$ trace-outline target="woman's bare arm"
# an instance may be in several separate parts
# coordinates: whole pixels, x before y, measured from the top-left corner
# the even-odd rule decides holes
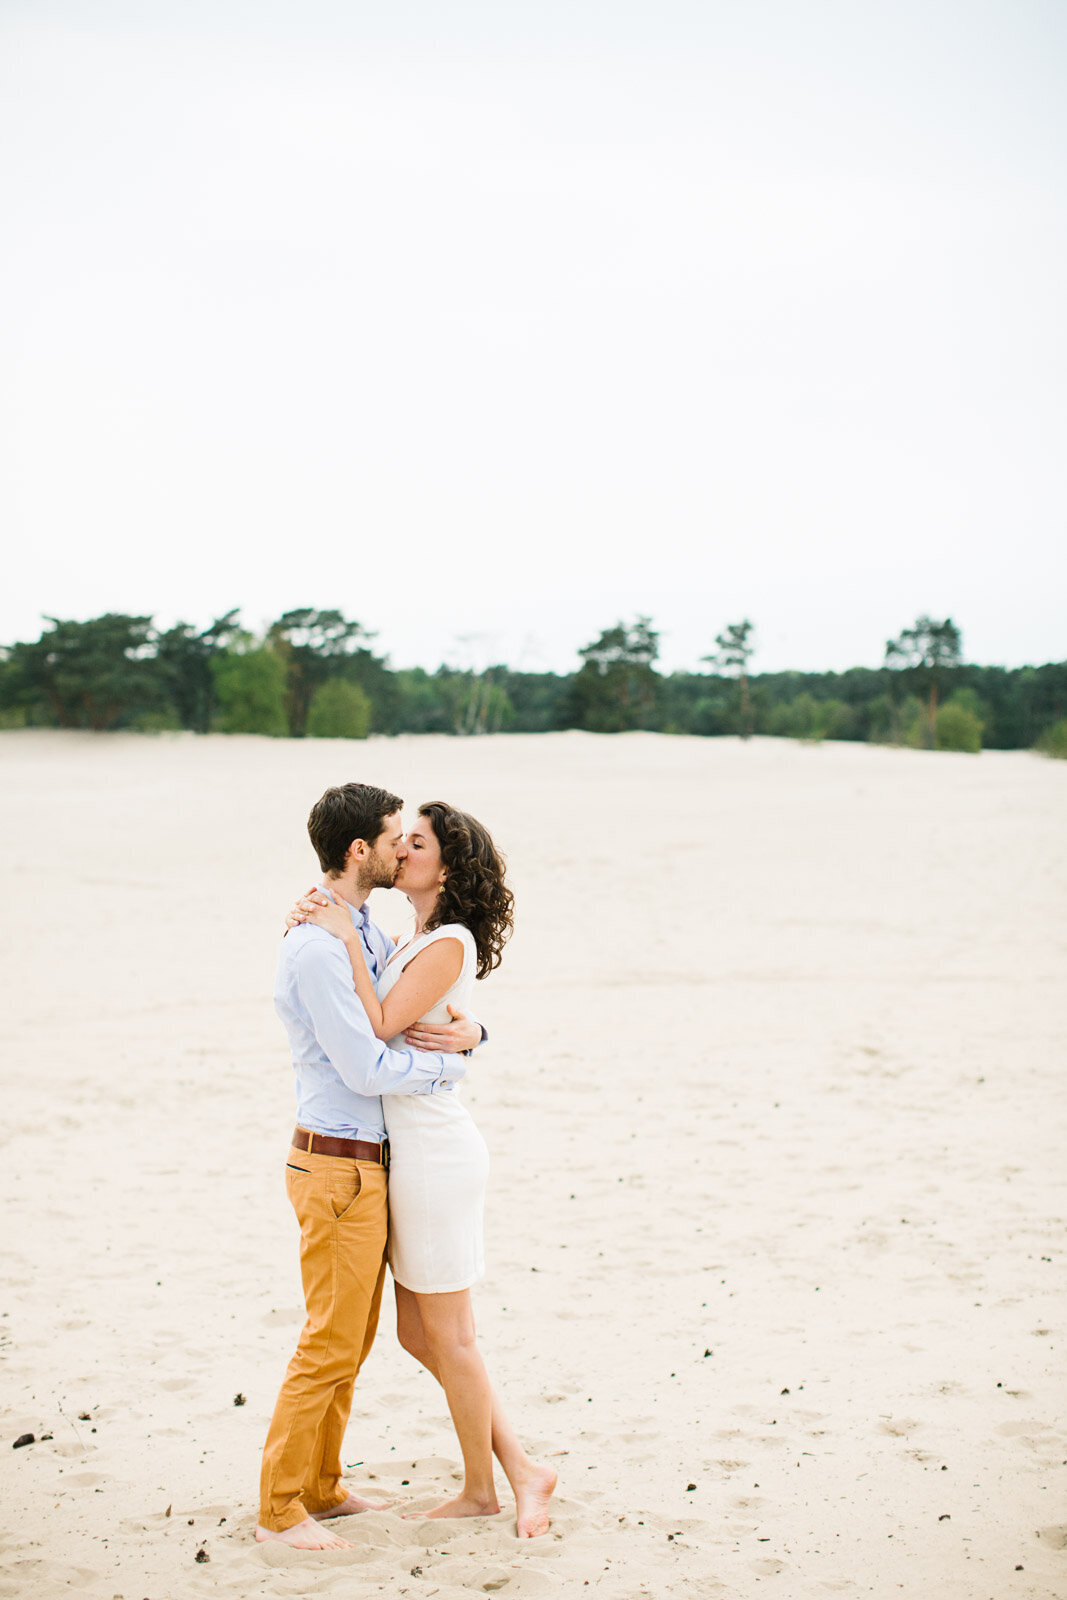
[[[379,1038],[386,1040],[402,1032],[436,1005],[458,980],[463,966],[464,951],[462,942],[457,938],[450,936],[434,941],[410,960],[383,1002],[377,1002],[382,1016],[382,1030],[379,1034],[373,1016],[370,1021]],[[362,953],[350,951],[350,958],[354,955],[362,961]]]
[[[450,937],[434,941],[410,960],[384,1002],[379,1001],[364,957],[362,943],[346,908],[333,901],[323,904],[315,900],[305,919],[323,928],[344,942],[351,963],[355,988],[375,1034],[380,1040],[387,1041],[419,1019],[443,997],[458,979],[463,963],[463,947],[460,939]]]

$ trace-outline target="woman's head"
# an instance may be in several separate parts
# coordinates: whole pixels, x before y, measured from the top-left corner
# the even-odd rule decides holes
[[[487,830],[476,819],[441,801],[420,805],[418,821],[408,833],[400,887],[406,890],[439,886],[438,898],[425,925],[428,929],[455,922],[466,926],[474,937],[477,953],[477,976],[482,979],[500,963],[503,947],[512,930],[513,895],[505,882],[505,865]]]

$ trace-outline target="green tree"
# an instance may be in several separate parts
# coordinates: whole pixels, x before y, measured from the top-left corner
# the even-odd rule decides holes
[[[1059,720],[1044,730],[1039,737],[1035,747],[1041,753],[1054,758],[1067,759],[1067,718]]]
[[[374,703],[376,696],[373,681],[385,675],[385,662],[370,651],[367,643],[376,636],[358,622],[346,619],[340,611],[303,608],[287,612],[268,629],[267,643],[284,663],[286,678],[285,704],[290,735],[301,738],[305,733],[312,699],[318,687],[331,679],[360,683]]]
[[[211,662],[217,700],[216,728],[225,733],[253,733],[284,737],[288,727],[285,709],[285,665],[270,648],[254,647],[229,651],[213,656]]]
[[[11,675],[8,689],[23,705],[45,704],[61,727],[106,731],[145,714],[162,711],[168,704],[167,685],[157,657],[157,644],[151,617],[109,613],[83,622],[45,617],[50,626],[36,642],[13,644],[8,659]]]
[[[24,701],[20,703],[20,673],[10,658],[11,652],[6,648],[0,648],[0,729],[11,729],[25,726],[27,722],[27,707]]]
[[[449,714],[441,693],[439,679],[445,668],[432,675],[421,667],[400,670],[393,674],[395,685],[393,731],[410,733],[446,733],[451,731]]]
[[[972,691],[962,690],[955,693],[944,702],[937,717],[936,748],[942,750],[972,753],[978,753],[982,746],[983,721],[975,706],[977,698]]]
[[[893,745],[918,745],[921,741],[920,729],[924,721],[923,703],[914,695],[907,695],[902,698],[887,694],[875,697],[867,703],[867,736],[870,742]]]
[[[370,700],[359,685],[340,679],[329,679],[316,689],[309,710],[307,721],[307,733],[308,737],[365,739],[371,724],[372,709]]]
[[[181,726],[199,732],[207,732],[211,728],[217,707],[216,684],[212,666],[213,660],[228,647],[238,633],[239,610],[234,608],[199,632],[192,624],[180,622],[158,636],[157,656],[167,681],[168,692]]]
[[[937,710],[939,690],[947,674],[960,665],[962,654],[962,635],[949,618],[937,623],[925,614],[918,617],[914,626],[903,630],[897,638],[887,641],[885,649],[885,667],[898,672],[926,698],[925,721],[923,741],[927,748],[937,748]]]
[[[787,703],[772,707],[766,718],[766,729],[770,734],[817,742],[827,739],[841,739],[851,736],[855,719],[850,707],[839,699],[819,699],[807,692],[803,692]]]
[[[531,732],[550,731],[560,727],[565,717],[565,706],[570,684],[570,676],[548,672],[521,672],[500,668],[499,686],[507,696],[507,704],[510,709],[503,718],[502,725],[514,731]]]
[[[512,724],[514,712],[505,683],[522,677],[499,667],[491,667],[480,673],[441,666],[432,676],[422,668],[406,669],[396,674],[397,696],[396,726],[398,731],[467,734],[495,733]]]
[[[503,673],[503,668],[490,668],[480,672],[464,671],[451,674],[449,698],[453,731],[458,735],[477,735],[499,732],[512,718],[512,708],[508,696],[498,679]]]
[[[639,615],[629,627],[621,622],[603,631],[597,639],[579,651],[583,664],[572,682],[571,709],[574,725],[598,732],[616,732],[649,726],[655,718],[660,680],[654,668],[659,652],[659,635],[651,628],[651,618]]]
[[[754,625],[746,619],[739,623],[729,625],[715,638],[716,651],[701,659],[722,673],[736,676],[739,692],[739,707],[738,726],[741,737],[748,740],[753,730],[753,717],[749,683],[748,664],[755,650]]]

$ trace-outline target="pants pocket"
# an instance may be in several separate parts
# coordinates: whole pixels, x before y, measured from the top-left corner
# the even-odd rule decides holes
[[[340,1220],[354,1207],[360,1195],[362,1187],[362,1177],[358,1167],[353,1162],[350,1167],[331,1169],[326,1176],[326,1198],[335,1219]]]

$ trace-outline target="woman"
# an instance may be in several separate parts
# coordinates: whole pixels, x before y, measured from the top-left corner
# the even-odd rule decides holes
[[[463,1456],[465,1481],[459,1495],[427,1513],[432,1518],[498,1514],[491,1455],[495,1452],[516,1496],[518,1536],[535,1537],[549,1529],[548,1503],[556,1483],[555,1471],[530,1461],[493,1392],[476,1342],[469,1287],[484,1274],[482,1219],[489,1152],[455,1088],[430,1095],[388,1096],[382,1100],[390,1144],[388,1255],[395,1282],[398,1340],[443,1386]],[[449,1008],[465,1010],[474,982],[496,968],[512,926],[513,897],[504,880],[504,866],[485,827],[442,801],[420,806],[418,821],[406,837],[395,886],[407,895],[415,913],[415,933],[393,954],[376,992],[347,909],[313,893],[299,902],[292,920],[309,920],[345,941],[351,960],[355,987],[377,1037],[401,1049],[405,1030],[418,1022],[449,1022]]]

